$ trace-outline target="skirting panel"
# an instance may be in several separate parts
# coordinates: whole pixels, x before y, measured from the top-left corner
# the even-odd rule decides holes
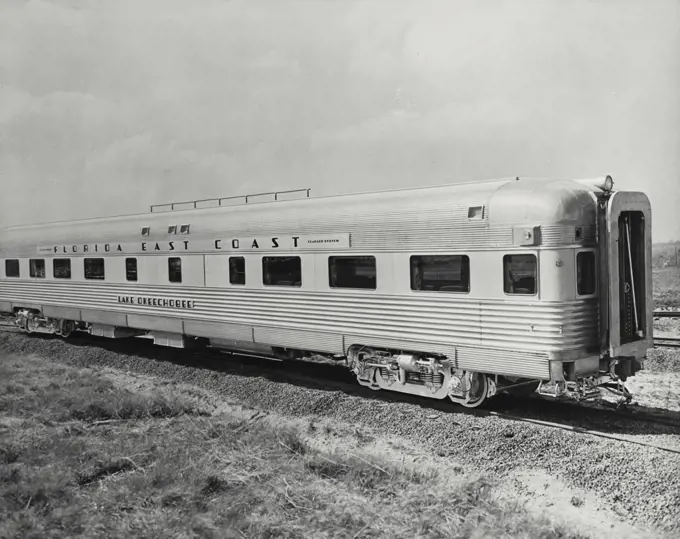
[[[171,333],[183,334],[183,323],[181,319],[162,317],[155,317],[139,315],[134,315],[130,314],[128,317],[128,327],[150,330],[156,330]]]
[[[344,335],[344,354],[350,346],[355,344],[380,348],[380,347],[414,351],[419,351],[434,354],[440,354],[450,358],[456,358],[456,347],[450,344],[443,344],[411,341],[398,339],[356,335]]]
[[[81,315],[82,321],[87,322],[122,327],[127,327],[127,315],[123,313],[89,310],[81,310]]]
[[[338,334],[291,329],[268,327],[254,327],[255,342],[270,345],[331,353],[343,353],[342,335]]]
[[[251,326],[231,324],[227,323],[204,322],[198,321],[184,320],[184,333],[190,336],[229,340],[253,342],[253,332]]]
[[[12,311],[12,304],[8,302],[0,302],[0,312],[5,313],[11,313]]]
[[[484,348],[459,347],[458,351],[457,366],[462,369],[495,374],[548,380],[550,376],[549,360],[547,354],[538,354],[530,352]]]
[[[60,307],[48,306],[44,306],[42,311],[44,316],[54,318],[70,320],[77,321],[81,321],[81,314],[80,310],[76,309]]]

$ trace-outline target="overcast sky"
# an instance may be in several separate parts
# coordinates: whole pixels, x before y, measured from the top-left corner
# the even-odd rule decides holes
[[[316,195],[519,176],[586,177],[612,174],[619,188],[644,190],[653,201],[655,241],[680,239],[680,0],[440,0],[307,0],[198,0],[34,1],[0,0],[0,226],[147,211],[151,203],[309,186]]]

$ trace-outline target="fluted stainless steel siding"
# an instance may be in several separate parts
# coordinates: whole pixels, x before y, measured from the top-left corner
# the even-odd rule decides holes
[[[502,375],[544,379],[550,379],[550,369],[547,354],[534,353],[521,350],[511,350],[503,349],[462,347],[457,350],[458,358],[457,367],[467,370],[486,372],[489,366],[493,366],[492,373]]]
[[[345,347],[356,343],[388,346],[390,342],[405,348],[417,345],[421,348],[446,347],[450,351],[458,347],[460,365],[487,371],[526,376],[546,373],[548,360],[570,351],[584,351],[597,343],[597,305],[595,299],[566,302],[482,300],[453,297],[374,295],[268,290],[185,288],[58,282],[2,281],[0,285],[0,297],[15,303],[61,306],[81,310],[102,310],[127,314],[130,327],[181,332],[184,323],[184,330],[207,323],[225,325],[235,324],[234,328],[253,327],[255,342],[341,353]],[[117,300],[118,295],[169,297],[195,301],[195,308],[189,310],[121,304]],[[241,330],[232,334],[226,330],[220,336],[240,339],[247,336]]]
[[[541,245],[548,247],[567,245],[575,245],[592,246],[596,245],[596,225],[577,226],[573,225],[541,225]],[[578,239],[576,235],[577,228],[581,230],[581,235]]]

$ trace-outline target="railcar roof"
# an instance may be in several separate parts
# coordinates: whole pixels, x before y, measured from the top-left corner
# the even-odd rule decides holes
[[[74,219],[17,225],[6,227],[0,230],[14,230],[53,225],[61,225],[78,222],[82,224],[89,222],[100,222],[125,218],[145,218],[178,214],[185,215],[198,215],[215,212],[241,211],[256,208],[262,209],[264,205],[276,204],[276,207],[293,203],[333,201],[337,199],[345,199],[384,196],[392,200],[396,198],[402,198],[412,193],[418,193],[440,191],[452,194],[480,194],[493,192],[503,184],[519,179],[514,177],[512,178],[494,179],[414,187],[326,195],[315,197],[281,200],[276,201],[272,200],[260,201],[241,204],[205,207],[199,208],[181,208],[173,210],[131,213],[90,218]],[[169,206],[172,202],[158,204],[155,206]],[[175,204],[186,204],[192,201],[175,202]]]
[[[458,204],[464,204],[468,201],[487,202],[493,194],[509,183],[516,184],[525,197],[528,192],[526,187],[530,185],[530,192],[536,192],[553,183],[572,183],[571,181],[551,178],[524,178],[514,177],[508,178],[484,180],[449,184],[330,195],[298,199],[250,202],[246,204],[170,210],[57,221],[27,224],[10,226],[0,230],[7,232],[75,224],[84,225],[89,223],[100,224],[128,220],[139,222],[147,220],[153,222],[160,220],[186,220],[194,217],[219,215],[220,213],[262,211],[272,208],[284,209],[303,204],[316,203],[326,203],[332,205],[369,200],[386,205],[406,200],[417,206],[419,201],[436,199],[444,194],[455,199]],[[592,187],[581,184],[579,188],[583,191],[596,191]],[[512,192],[506,188],[506,192]]]

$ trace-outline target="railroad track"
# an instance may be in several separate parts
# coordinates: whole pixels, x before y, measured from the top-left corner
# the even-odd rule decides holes
[[[680,318],[680,311],[654,311],[654,315],[653,313],[654,318]]]
[[[655,347],[674,348],[680,348],[680,337],[659,337],[654,339],[654,343]]]
[[[491,411],[489,414],[495,416],[506,419],[548,427],[592,436],[656,449],[662,451],[680,455],[680,449],[668,447],[639,440],[635,440],[595,430],[567,424],[524,417],[516,415]],[[649,420],[642,420],[648,422],[656,422]]]
[[[495,416],[504,419],[575,432],[628,443],[653,447],[663,451],[680,454],[679,450],[611,434],[605,430],[616,432],[622,428],[633,428],[635,434],[658,434],[659,430],[671,430],[670,434],[680,434],[680,413],[672,412],[660,416],[637,410],[633,407],[617,409],[599,403],[574,401],[547,397],[537,394],[526,399],[514,399],[510,397],[497,397],[489,409],[469,410],[445,401],[422,399],[412,396],[386,392],[375,392],[357,385],[350,372],[336,362],[319,362],[307,360],[292,360],[282,361],[263,356],[232,353],[214,349],[180,350],[160,348],[144,341],[106,341],[84,334],[77,337],[78,345],[102,347],[115,354],[132,355],[144,360],[172,363],[182,367],[204,369],[236,375],[265,377],[273,382],[300,384],[316,389],[333,389],[364,398],[379,399],[387,402],[402,402],[414,404],[445,414],[466,413],[484,416]],[[0,331],[20,332],[13,324],[0,323]],[[635,427],[632,422],[659,427]],[[614,421],[624,425],[612,425]]]

